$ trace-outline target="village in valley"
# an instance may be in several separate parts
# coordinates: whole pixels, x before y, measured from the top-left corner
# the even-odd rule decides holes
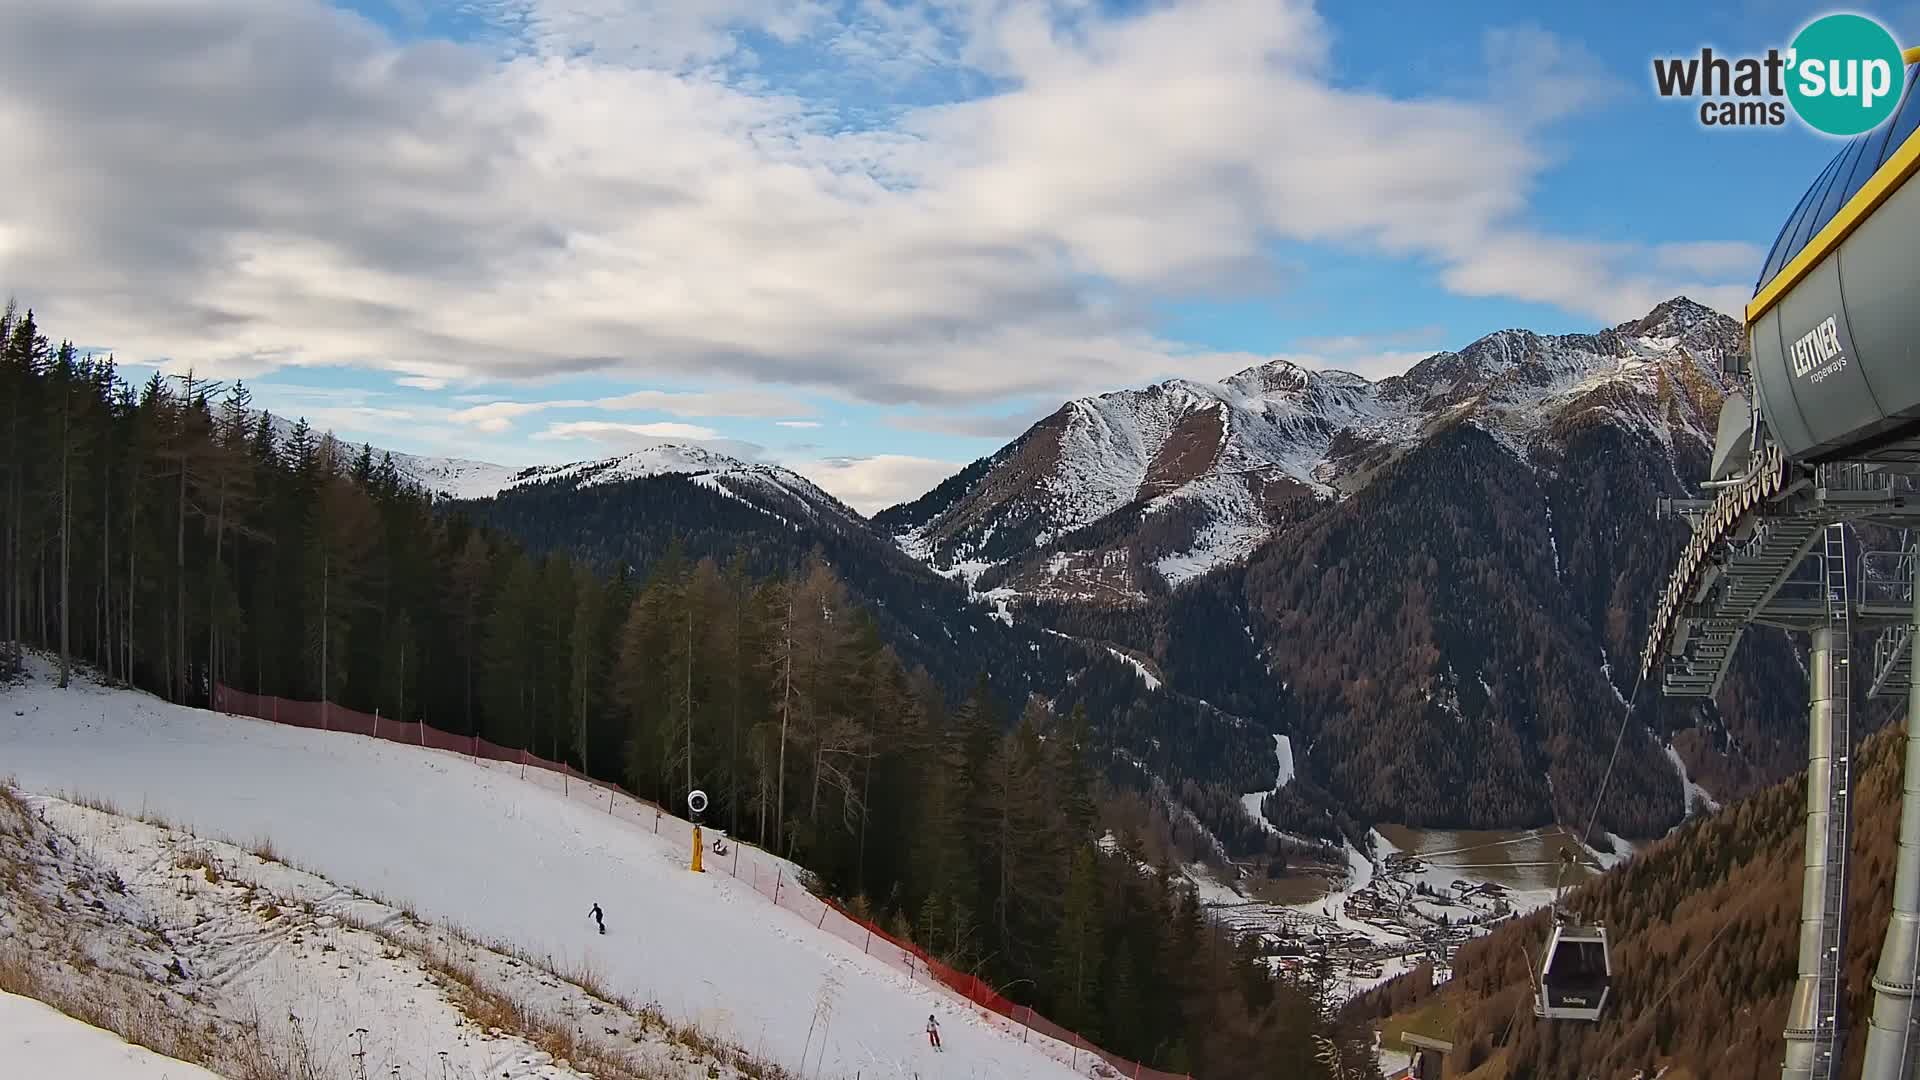
[[[1370,832],[1371,857],[1347,844],[1344,878],[1334,867],[1326,896],[1307,902],[1268,900],[1242,894],[1259,890],[1219,884],[1204,866],[1187,869],[1212,917],[1238,935],[1252,934],[1269,966],[1325,986],[1331,996],[1348,999],[1425,964],[1437,985],[1451,978],[1451,960],[1459,945],[1506,921],[1551,904],[1557,871],[1537,857],[1555,846],[1555,830],[1531,830],[1462,847],[1438,848],[1419,854],[1401,850],[1377,830]],[[1570,886],[1592,871],[1591,861],[1581,861],[1567,877]],[[1509,857],[1504,861],[1490,861],[1489,848]]]

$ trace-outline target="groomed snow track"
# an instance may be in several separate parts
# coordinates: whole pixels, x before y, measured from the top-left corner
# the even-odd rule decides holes
[[[270,841],[283,859],[486,940],[505,941],[561,970],[592,970],[608,988],[810,1077],[997,1080],[1119,1074],[1087,1050],[1062,1043],[962,999],[898,956],[886,960],[861,928],[793,884],[794,866],[750,845],[734,844],[726,860],[708,854],[708,874],[689,872],[690,824],[638,800],[547,771],[338,732],[318,731],[170,705],[144,694],[79,682],[64,692],[51,686],[40,661],[33,679],[0,690],[0,774],[28,792],[104,797],[212,837]],[[941,1018],[944,1053],[931,1052],[923,1030],[929,1013]],[[607,934],[596,934],[586,909],[597,902],[606,910]]]

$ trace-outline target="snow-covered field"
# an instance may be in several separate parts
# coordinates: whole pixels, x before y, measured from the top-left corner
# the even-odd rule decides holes
[[[391,1076],[453,1080],[581,1080],[585,1073],[681,1080],[744,1077],[724,1053],[680,1039],[662,1019],[634,1006],[593,996],[591,972],[562,979],[532,962],[475,943],[309,873],[235,846],[43,795],[25,795],[31,835],[9,834],[0,845],[0,863],[10,873],[0,931],[31,954],[10,953],[7,962],[30,969],[35,992],[96,1022],[144,1032],[149,1041],[236,1075]],[[217,1030],[213,1043],[193,1035]]]
[[[218,1080],[217,1074],[128,1043],[116,1035],[74,1019],[34,999],[0,992],[0,1062],[5,1062],[6,1075],[27,1078],[73,1077],[88,1080]]]
[[[931,987],[765,900],[747,880],[686,871],[683,846],[583,801],[519,778],[517,769],[483,767],[458,756],[354,736],[292,728],[172,706],[148,696],[81,683],[63,693],[49,684],[42,678],[0,691],[0,773],[28,792],[101,796],[129,811],[157,814],[202,836],[270,840],[282,859],[340,884],[547,961],[556,970],[592,969],[610,994],[656,1004],[663,1013],[811,1077],[1010,1078],[1072,1075],[1065,1047],[1022,1037],[941,988]],[[942,1017],[944,1054],[929,1051],[923,1031],[928,1013]],[[607,934],[595,934],[586,910],[597,901],[606,910]]]

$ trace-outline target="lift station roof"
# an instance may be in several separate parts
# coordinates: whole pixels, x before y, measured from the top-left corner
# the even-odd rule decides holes
[[[1847,460],[1920,462],[1920,183],[1908,183],[1920,166],[1920,53],[1910,52],[1903,100],[1884,124],[1847,142],[1813,183],[1777,235],[1746,311],[1754,389],[1762,418],[1788,458],[1804,461]]]

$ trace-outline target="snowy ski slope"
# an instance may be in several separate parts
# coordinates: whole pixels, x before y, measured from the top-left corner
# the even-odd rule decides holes
[[[114,1034],[69,1017],[36,1000],[0,992],[0,1069],[0,1075],[38,1078],[73,1077],[89,1080],[219,1080],[214,1073],[131,1044]]]
[[[514,767],[477,765],[460,756],[351,735],[305,730],[173,706],[146,695],[80,682],[64,693],[49,685],[43,666],[38,678],[0,691],[0,772],[27,792],[104,796],[126,810],[156,813],[204,836],[271,841],[284,860],[490,940],[506,941],[565,970],[592,969],[609,988],[811,1076],[985,1079],[1087,1075],[1088,1055],[1069,1068],[1067,1047],[1046,1041],[1023,1042],[1018,1027],[990,1019],[955,995],[904,974],[757,894],[748,880],[686,870],[683,832],[676,843],[600,808],[521,778]],[[929,1012],[940,1017],[944,1053],[929,1050],[923,1029]],[[587,909],[597,901],[606,911],[607,934],[596,934]],[[829,975],[837,986],[829,1013],[816,1022]]]

